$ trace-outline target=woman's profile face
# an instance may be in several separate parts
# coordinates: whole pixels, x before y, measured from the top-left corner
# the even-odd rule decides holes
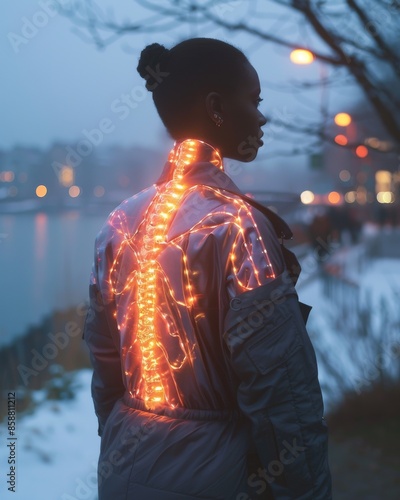
[[[249,162],[255,159],[259,148],[263,145],[261,138],[263,134],[261,128],[267,121],[263,114],[259,111],[260,97],[260,84],[257,72],[250,63],[244,63],[242,67],[242,72],[238,76],[241,81],[236,90],[220,97],[222,105],[221,112],[223,122],[218,132],[218,145],[223,157],[231,158],[244,162]]]

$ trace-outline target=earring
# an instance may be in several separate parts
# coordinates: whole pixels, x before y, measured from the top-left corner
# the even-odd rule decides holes
[[[213,118],[214,116],[215,123],[217,127],[221,127],[221,126],[223,122],[223,118],[216,113],[214,113]]]

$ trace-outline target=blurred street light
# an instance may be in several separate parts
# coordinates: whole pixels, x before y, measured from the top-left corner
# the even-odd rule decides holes
[[[315,197],[313,192],[308,190],[304,191],[303,191],[300,196],[301,202],[304,204],[310,204],[314,201]]]
[[[377,192],[383,191],[382,192],[391,190],[392,179],[392,175],[390,171],[384,170],[379,170],[375,173],[376,191]]]
[[[294,49],[290,54],[290,59],[294,64],[305,65],[311,64],[314,60],[314,56],[313,55],[310,51],[303,49]]]
[[[356,154],[359,158],[364,158],[368,156],[368,149],[366,146],[360,145],[356,148],[355,152]]]
[[[328,89],[326,84],[327,80],[327,69],[325,64],[321,60],[317,59],[319,73],[320,83],[320,111],[321,119],[320,132],[323,137],[325,133],[325,126],[327,122],[328,118]],[[309,65],[313,63],[315,59],[313,54],[311,51],[304,49],[294,49],[290,54],[290,59],[294,64],[303,65]],[[317,154],[322,158],[321,151]],[[322,149],[322,144],[320,146]],[[321,165],[323,164],[321,161]]]
[[[393,192],[387,191],[380,191],[382,192],[378,192],[376,196],[378,202],[382,204],[387,204],[392,203],[395,201],[395,197]]]
[[[328,116],[327,109],[327,85],[326,87],[327,72],[325,64],[321,61],[317,60],[318,63],[321,88],[321,101],[320,105],[322,121],[322,130],[323,128]],[[290,59],[294,64],[303,65],[308,65],[313,63],[315,59],[313,53],[305,49],[294,49],[290,54]]]
[[[80,188],[78,186],[74,185],[70,187],[68,192],[70,197],[75,198],[79,196],[80,194]]]
[[[350,191],[345,194],[345,201],[348,203],[354,203],[356,200],[356,192],[354,191]]]
[[[329,203],[333,204],[335,205],[340,203],[342,198],[340,194],[338,192],[334,191],[333,191],[329,193],[328,198]]]
[[[38,185],[36,188],[36,193],[37,197],[41,198],[46,196],[47,192],[47,187],[44,185]]]
[[[347,137],[346,136],[342,134],[337,134],[334,139],[336,143],[342,146],[343,146],[347,145],[348,141]]]
[[[339,126],[344,127],[349,126],[352,121],[352,120],[351,116],[347,113],[342,112],[337,114],[336,114],[334,118],[334,122]]]
[[[68,166],[63,166],[60,172],[59,177],[59,183],[65,187],[69,187],[73,185],[74,181],[74,170],[72,167]]]

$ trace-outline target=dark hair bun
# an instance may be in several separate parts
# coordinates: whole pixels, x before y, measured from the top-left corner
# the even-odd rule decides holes
[[[169,50],[162,45],[157,43],[154,43],[147,46],[142,50],[137,68],[137,70],[141,77],[146,80],[146,87],[149,91],[153,91],[156,86],[155,84],[156,82],[153,75],[157,70],[157,66],[166,60]]]

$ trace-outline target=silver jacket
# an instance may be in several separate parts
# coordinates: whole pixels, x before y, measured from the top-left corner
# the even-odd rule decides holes
[[[189,139],[176,144],[157,183],[125,201],[111,213],[96,241],[95,258],[90,287],[91,303],[86,322],[84,336],[90,350],[94,370],[92,391],[102,444],[99,466],[99,499],[148,498],[156,500],[200,498],[234,498],[325,499],[330,498],[330,476],[327,461],[327,434],[314,352],[306,331],[303,317],[288,264],[287,252],[280,244],[277,236],[287,236],[290,231],[284,222],[244,195],[226,174],[218,151],[201,141]]]

